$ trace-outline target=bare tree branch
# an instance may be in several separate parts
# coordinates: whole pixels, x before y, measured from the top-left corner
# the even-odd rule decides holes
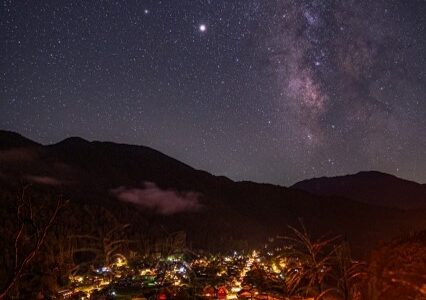
[[[60,210],[63,206],[62,198],[59,198],[52,214],[45,225],[41,227],[35,236],[35,239],[33,243],[33,247],[25,254],[23,254],[23,241],[25,229],[27,222],[26,217],[33,225],[35,222],[35,217],[31,200],[25,201],[25,191],[27,187],[24,187],[20,198],[18,199],[19,203],[17,210],[17,216],[19,224],[19,229],[16,235],[14,243],[15,257],[14,270],[7,279],[5,284],[0,291],[0,300],[5,299],[11,288],[15,285],[25,269],[30,263],[39,251],[45,240],[47,234],[54,222]],[[28,217],[24,216],[27,209]],[[22,259],[19,255],[23,255]]]

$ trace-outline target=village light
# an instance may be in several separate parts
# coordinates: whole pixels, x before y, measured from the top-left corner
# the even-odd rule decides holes
[[[272,269],[274,273],[279,274],[281,271],[274,262],[272,265]]]

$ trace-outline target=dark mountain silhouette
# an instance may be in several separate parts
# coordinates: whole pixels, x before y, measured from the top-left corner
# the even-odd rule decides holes
[[[225,177],[217,176],[193,168],[149,147],[102,142],[90,142],[80,138],[69,138],[59,143],[45,146],[29,141],[17,134],[0,131],[0,188],[17,190],[24,180],[32,183],[46,193],[59,192],[72,201],[76,208],[89,205],[105,207],[119,214],[127,222],[134,222],[169,232],[183,230],[187,232],[189,242],[193,247],[211,250],[224,250],[233,248],[258,246],[269,237],[285,233],[288,224],[295,225],[302,219],[313,235],[332,234],[342,234],[352,243],[355,254],[364,254],[381,240],[388,240],[396,235],[426,228],[426,211],[421,210],[411,211],[382,207],[334,196],[330,197],[314,195],[303,191],[274,185],[249,182],[235,182]],[[80,223],[88,222],[85,218]]]
[[[426,208],[426,186],[418,183],[402,179],[395,176],[375,171],[368,172],[360,172],[356,174],[336,177],[325,177],[310,179],[299,182],[291,187],[319,195],[331,196],[331,195],[344,197],[350,199],[357,200],[365,203],[389,207],[393,207],[407,209]]]
[[[17,147],[26,147],[35,146],[39,145],[39,144],[26,138],[21,135],[17,133],[8,131],[0,130],[0,149],[14,148]]]

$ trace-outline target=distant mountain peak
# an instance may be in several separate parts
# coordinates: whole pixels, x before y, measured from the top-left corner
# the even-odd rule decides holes
[[[343,176],[314,178],[301,181],[293,185],[292,188],[302,190],[314,194],[326,196],[339,196],[371,204],[392,207],[409,209],[422,208],[426,208],[426,186],[418,183],[400,178],[396,176],[378,171],[362,171],[357,173]]]
[[[375,177],[380,177],[393,178],[402,180],[406,180],[404,179],[402,179],[392,174],[387,173],[375,170],[370,170],[372,171],[361,171],[357,173],[346,175],[349,176],[356,176]]]
[[[0,130],[0,149],[14,148],[25,147],[36,146],[41,145],[15,132],[3,130]]]
[[[348,176],[355,175],[380,175],[389,176],[396,177],[390,174],[375,170],[370,170],[368,171],[361,171],[357,173],[353,174],[349,174]]]
[[[58,143],[44,146],[0,149],[0,190],[16,186],[23,182],[27,182],[48,193],[59,192],[69,199],[76,211],[80,211],[83,204],[97,209],[102,207],[115,212],[127,223],[144,225],[143,230],[162,226],[173,231],[182,230],[188,232],[188,240],[196,246],[211,249],[229,249],[228,247],[263,243],[265,236],[273,236],[287,231],[287,225],[296,225],[301,218],[314,236],[329,232],[346,235],[358,248],[353,251],[360,253],[373,246],[380,239],[394,236],[398,231],[424,227],[426,210],[404,211],[359,202],[376,203],[385,206],[398,206],[409,200],[421,201],[416,197],[419,185],[382,173],[374,171],[340,177],[315,179],[316,183],[331,182],[334,188],[343,182],[342,197],[320,197],[305,192],[273,185],[250,182],[235,182],[225,177],[218,177],[192,167],[149,147],[107,142],[89,141],[76,137],[70,137]],[[0,142],[9,144],[36,144],[15,133],[0,131]],[[82,222],[89,222],[79,213]],[[169,214],[171,207],[175,213]],[[374,197],[361,198],[366,195]],[[385,199],[385,204],[379,201]]]
[[[85,144],[90,143],[90,142],[80,137],[73,136],[65,139],[58,143],[56,144]]]

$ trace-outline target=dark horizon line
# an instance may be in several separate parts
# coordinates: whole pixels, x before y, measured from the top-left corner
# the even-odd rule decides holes
[[[89,143],[95,142],[102,143],[110,143],[118,145],[134,146],[139,147],[143,147],[148,148],[188,166],[195,170],[207,172],[212,175],[218,177],[225,177],[233,181],[238,182],[251,182],[261,184],[267,184],[284,187],[291,188],[297,184],[302,182],[319,179],[330,179],[342,177],[353,176],[358,175],[364,173],[375,173],[394,177],[398,179],[417,184],[426,186],[426,183],[422,183],[417,181],[400,177],[390,173],[385,172],[378,170],[359,170],[353,173],[336,174],[332,176],[319,176],[302,179],[297,181],[290,185],[278,184],[267,182],[261,182],[250,180],[245,179],[241,180],[236,180],[224,175],[214,174],[209,171],[204,170],[195,168],[192,165],[163,152],[152,147],[141,144],[133,144],[108,140],[89,140],[80,136],[72,135],[64,138],[56,142],[49,143],[45,144],[28,137],[16,131],[4,129],[0,129],[0,133],[9,133],[21,136],[21,137],[41,146],[50,146],[59,144],[67,140],[74,139],[83,141]]]

